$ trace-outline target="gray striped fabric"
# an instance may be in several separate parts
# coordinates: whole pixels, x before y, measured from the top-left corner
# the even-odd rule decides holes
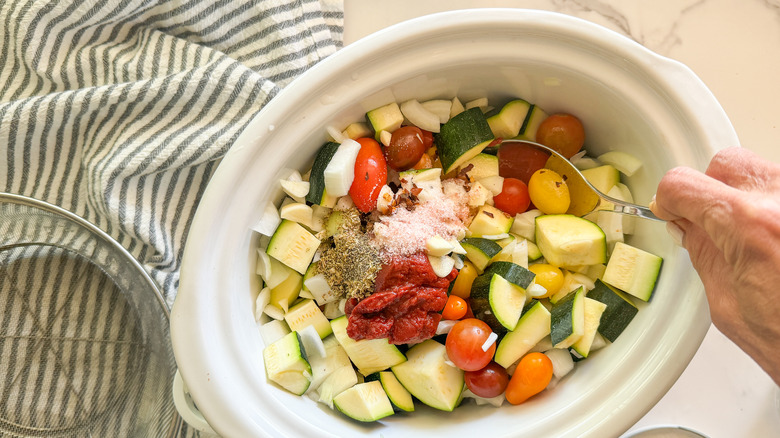
[[[178,285],[178,272],[187,232],[200,197],[219,162],[254,114],[297,76],[341,46],[343,31],[342,0],[86,0],[66,1],[0,0],[0,191],[25,195],[60,206],[101,227],[137,258],[161,288],[169,306],[173,303]],[[79,279],[71,258],[61,258],[65,277],[32,275],[34,262],[12,271],[29,283],[49,277]],[[0,417],[8,418],[9,410],[31,410],[34,417],[37,396],[16,403],[4,392],[0,401]],[[0,300],[3,312],[21,311],[21,302],[12,297]],[[24,329],[13,325],[18,318],[0,318],[0,334]],[[7,270],[0,272],[0,286],[9,287],[20,279],[10,277]],[[6,254],[20,260],[39,249],[33,247]],[[80,314],[57,322],[59,331],[67,331],[69,322],[85,317]],[[128,353],[121,350],[100,352],[113,361]],[[96,306],[106,305],[97,296],[84,299]],[[0,360],[0,373],[9,373],[8,365]],[[125,339],[118,332],[113,341]]]
[[[34,197],[68,209],[100,227],[131,251],[150,271],[171,304],[177,288],[179,263],[190,219],[210,175],[250,118],[284,86],[313,64],[335,51],[341,45],[343,13],[340,0],[198,0],[188,1],[122,0],[58,1],[44,2],[1,0],[0,5],[0,190]]]

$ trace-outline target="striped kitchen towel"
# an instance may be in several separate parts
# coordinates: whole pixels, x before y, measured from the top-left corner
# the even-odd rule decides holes
[[[26,195],[58,205],[95,224],[120,242],[149,270],[171,306],[178,286],[178,271],[188,227],[202,192],[220,160],[254,114],[296,76],[341,46],[343,17],[341,0],[92,0],[64,1],[0,0],[0,191]]]
[[[0,191],[24,195],[54,204],[81,216],[108,233],[137,258],[160,287],[169,306],[173,304],[179,281],[178,273],[187,232],[200,198],[218,163],[253,116],[287,84],[318,61],[335,52],[343,42],[343,0],[0,0]],[[13,405],[4,395],[0,403],[0,426],[8,409],[24,419],[36,415],[36,402],[45,403],[46,396],[17,390],[18,401]],[[0,351],[0,378],[8,371],[5,350]],[[0,272],[0,284],[12,282]],[[15,318],[0,318],[0,326]],[[12,309],[12,299],[2,310]]]

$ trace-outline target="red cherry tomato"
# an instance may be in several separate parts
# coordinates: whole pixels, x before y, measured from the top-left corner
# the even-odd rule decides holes
[[[578,118],[569,114],[553,114],[545,119],[539,126],[536,135],[536,141],[549,147],[555,150],[568,159],[580,151],[583,146],[585,137],[584,127]]]
[[[448,298],[443,311],[442,310],[442,315],[443,319],[452,320],[457,320],[462,318],[466,315],[468,308],[466,301],[462,298],[455,295],[450,295]]]
[[[506,389],[506,399],[512,404],[520,404],[545,389],[548,385],[553,375],[553,368],[551,360],[544,353],[534,352],[528,354],[521,359]]]
[[[482,351],[482,346],[488,338],[492,331],[486,323],[476,318],[468,318],[460,321],[453,326],[446,339],[445,345],[449,359],[459,368],[465,371],[475,371],[485,367],[492,360],[496,347],[495,341],[486,351]]]
[[[412,168],[420,159],[425,152],[426,148],[424,143],[423,134],[419,128],[412,126],[403,126],[392,133],[391,139],[389,144],[385,149],[385,155],[388,165],[393,169],[397,171],[403,171]]]
[[[355,140],[360,143],[361,147],[358,153],[354,169],[355,177],[349,191],[349,194],[357,208],[364,213],[368,213],[376,208],[378,195],[381,189],[387,182],[387,165],[379,143],[370,138],[360,138]]]
[[[429,131],[423,130],[421,130],[422,134],[423,142],[425,149],[426,150],[433,146],[434,140],[433,133]]]
[[[544,167],[549,157],[549,153],[528,145],[515,143],[507,143],[501,145],[498,150],[497,155],[499,162],[499,175],[506,178],[515,178],[520,180],[527,184],[531,176],[536,171]]]
[[[481,397],[488,398],[496,397],[504,393],[509,381],[509,377],[505,368],[493,361],[481,369],[476,371],[467,371],[464,373],[465,383],[469,390],[476,395]]]
[[[530,204],[530,199],[527,185],[521,180],[513,178],[504,178],[502,189],[500,193],[493,198],[495,207],[512,216],[526,211]]]

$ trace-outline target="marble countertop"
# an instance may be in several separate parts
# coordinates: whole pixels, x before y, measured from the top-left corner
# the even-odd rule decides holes
[[[481,7],[516,7],[557,11],[592,21],[628,36],[658,53],[686,64],[705,82],[723,106],[739,136],[741,145],[772,161],[780,162],[778,103],[780,95],[780,0],[570,0],[345,0],[345,45],[370,33],[403,20],[440,11]],[[747,438],[780,436],[780,391],[768,376],[747,356],[712,326],[699,350],[683,374],[663,399],[628,432],[660,425],[677,425],[692,429],[711,437]]]

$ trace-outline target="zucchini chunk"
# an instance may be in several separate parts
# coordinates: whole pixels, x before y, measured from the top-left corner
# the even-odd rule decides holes
[[[513,364],[528,352],[551,332],[551,315],[547,308],[539,300],[532,300],[526,308],[514,330],[506,334],[498,344],[495,355],[495,361],[500,365],[506,368]]]
[[[588,297],[599,301],[607,305],[601,317],[598,332],[608,340],[613,343],[629,324],[638,312],[638,309],[625,294],[600,280],[596,280],[594,289],[588,292]]]
[[[551,311],[551,340],[555,348],[568,348],[583,336],[585,329],[585,314],[584,307],[585,289],[581,287],[576,290],[571,292],[565,297],[553,305]]]
[[[452,118],[442,126],[439,133],[435,137],[439,155],[445,174],[457,168],[463,163],[480,153],[493,139],[493,134],[487,121],[480,108],[475,107],[464,111]]]
[[[290,270],[287,278],[275,287],[271,288],[269,303],[276,306],[286,312],[291,304],[297,299],[302,288],[303,282],[303,276],[297,272]]]
[[[275,258],[302,275],[305,273],[311,262],[316,251],[321,241],[299,224],[295,222],[287,220],[283,220],[271,238],[266,251],[268,255]]]
[[[536,135],[539,126],[548,116],[546,112],[542,110],[539,106],[532,104],[525,118],[517,136],[514,138],[535,141],[536,141]]]
[[[394,412],[410,412],[414,411],[414,402],[411,394],[398,380],[392,371],[383,371],[366,376],[365,382],[377,380],[380,382],[392,404]]]
[[[510,231],[514,218],[505,213],[497,208],[490,205],[482,205],[477,212],[468,227],[472,237],[478,237],[505,234]]]
[[[461,246],[466,250],[466,256],[481,274],[483,272],[494,256],[498,254],[502,249],[500,245],[494,241],[487,239],[474,237],[472,238],[467,238],[461,241]]]
[[[372,422],[388,416],[394,413],[391,403],[380,382],[375,381],[369,382],[359,383],[344,391],[339,394],[333,399],[334,405],[339,411],[356,420],[364,422]]]
[[[301,342],[298,333],[293,331],[263,349],[263,356],[267,377],[291,393],[298,395],[303,394],[310,386],[311,367],[301,346]]]
[[[298,331],[310,325],[314,327],[321,339],[323,339],[332,333],[332,329],[328,320],[314,301],[310,299],[306,299],[290,308],[284,317],[291,330]]]
[[[389,343],[388,339],[355,340],[349,337],[346,331],[348,322],[347,316],[342,316],[330,321],[333,333],[346,352],[349,357],[362,375],[366,376],[375,372],[382,371],[407,360],[403,353],[394,345]]]
[[[322,204],[325,198],[326,200],[324,171],[339,147],[339,143],[332,142],[328,142],[321,147],[317,153],[311,171],[309,179],[309,191],[305,198],[308,203],[315,204]]]
[[[621,242],[616,242],[615,247],[604,272],[603,281],[644,301],[649,301],[652,296],[662,263],[662,258],[650,253]]]
[[[404,120],[404,117],[399,106],[396,102],[393,102],[369,111],[367,112],[366,117],[371,125],[375,133],[375,139],[379,142],[381,132],[384,131],[391,133],[401,127]]]
[[[485,178],[499,176],[499,171],[498,158],[494,155],[480,153],[472,158],[464,162],[458,169],[463,170],[470,166],[472,167],[466,172],[471,182],[479,181]]]
[[[358,384],[358,377],[356,371],[349,363],[347,366],[343,366],[336,369],[326,377],[319,387],[317,391],[319,398],[319,402],[326,404],[332,409],[333,407],[333,399],[342,392]]]
[[[500,275],[508,281],[524,289],[528,287],[535,278],[535,274],[529,270],[515,263],[504,261],[495,261],[489,265],[485,271],[486,274],[491,273]]]
[[[430,407],[445,411],[451,411],[458,405],[465,384],[463,371],[446,363],[446,347],[430,338],[414,346],[407,351],[407,361],[390,368],[402,385],[415,397]]]
[[[576,216],[564,214],[538,216],[535,220],[536,244],[547,262],[558,267],[564,267],[605,263],[607,259],[607,252],[606,237],[603,231],[593,222]]]
[[[601,317],[607,305],[591,298],[584,297],[584,333],[571,347],[584,358],[588,357],[592,345],[597,332]]]
[[[593,168],[580,171],[585,177],[596,189],[605,194],[609,192],[610,189],[620,182],[620,175],[618,170],[610,165],[607,164]]]
[[[513,138],[519,135],[520,130],[524,123],[531,107],[530,103],[522,99],[517,99],[511,101],[504,105],[498,113],[492,116],[488,117],[487,121],[495,138]]]
[[[501,334],[509,330],[514,330],[517,324],[526,300],[525,289],[510,282],[500,275],[488,272],[476,278],[473,283],[469,300],[474,316],[486,322],[495,333]]]

